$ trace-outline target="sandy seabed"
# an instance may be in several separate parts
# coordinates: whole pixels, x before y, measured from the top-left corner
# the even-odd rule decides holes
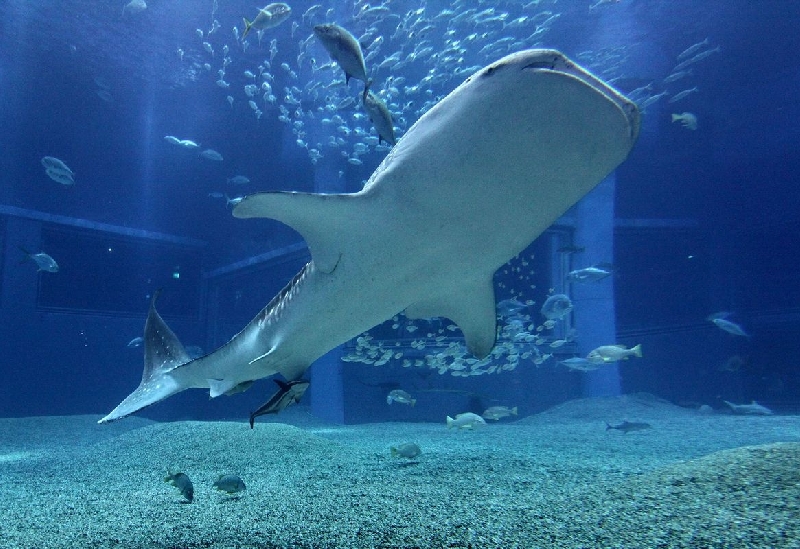
[[[338,426],[314,421],[300,405],[251,430],[246,422],[157,422],[131,418],[109,425],[95,425],[100,416],[79,416],[0,419],[0,549],[63,548],[439,548],[793,548],[800,548],[800,418],[793,416],[746,417],[723,414],[701,415],[646,395],[572,401],[535,416],[491,424],[477,431],[448,430],[443,424],[396,423]],[[240,496],[226,496],[212,489],[212,482],[225,473],[239,474],[248,487]],[[162,480],[168,471],[187,473],[194,484],[194,503],[183,503],[179,491]],[[413,441],[424,453],[413,461],[390,457],[389,446]],[[652,429],[628,433],[605,430],[605,421],[647,421]]]

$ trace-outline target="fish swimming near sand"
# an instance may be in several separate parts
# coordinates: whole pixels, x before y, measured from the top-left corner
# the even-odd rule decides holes
[[[515,406],[511,408],[504,406],[493,406],[488,408],[483,412],[482,417],[486,419],[497,421],[502,418],[512,416],[516,416],[518,413],[518,407]]]
[[[625,435],[629,432],[651,429],[653,427],[649,424],[644,422],[634,422],[624,421],[621,423],[616,425],[612,425],[606,422],[606,431],[611,430],[617,430],[622,431]]]
[[[728,401],[723,401],[732,411],[734,414],[745,415],[772,415],[773,411],[753,400],[750,404],[738,404],[738,405]]]
[[[493,278],[495,271],[519,253],[626,158],[639,133],[639,112],[636,105],[556,50],[528,50],[509,55],[479,70],[427,112],[398,141],[361,191],[351,194],[319,194],[296,192],[268,192],[247,196],[232,210],[236,218],[273,218],[295,228],[307,242],[312,258],[276,297],[228,343],[207,355],[192,361],[172,331],[163,322],[152,301],[145,327],[144,371],[139,386],[100,422],[113,421],[189,388],[207,388],[214,398],[241,384],[280,373],[286,380],[298,380],[314,361],[328,351],[402,311],[410,318],[448,317],[462,330],[468,351],[478,358],[486,358],[496,343],[496,314]]]
[[[185,473],[180,472],[172,474],[168,474],[164,479],[164,481],[176,487],[180,492],[188,503],[193,502],[194,492],[193,485],[189,477]]]
[[[415,442],[408,442],[399,445],[390,447],[390,453],[392,457],[400,457],[408,459],[413,459],[422,454],[420,447]]]
[[[288,382],[284,382],[277,379],[273,379],[280,389],[265,403],[254,412],[250,414],[250,419],[249,421],[251,429],[254,427],[254,421],[256,417],[267,414],[278,413],[292,404],[297,403],[302,397],[309,386],[309,382],[304,380],[297,380]],[[229,390],[227,394],[231,394]]]
[[[446,425],[448,429],[454,428],[461,429],[468,429],[470,430],[482,427],[486,425],[484,418],[472,412],[467,412],[465,413],[457,414],[455,418],[448,416],[446,418]]]
[[[213,484],[214,489],[229,495],[237,494],[246,490],[246,486],[242,479],[238,475],[230,474],[223,475],[220,475],[217,480]]]

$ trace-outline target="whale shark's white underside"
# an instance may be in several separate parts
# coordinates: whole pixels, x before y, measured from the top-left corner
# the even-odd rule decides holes
[[[496,334],[495,300],[492,281],[494,272],[524,248],[626,158],[639,133],[639,112],[633,103],[555,50],[527,50],[508,56],[478,71],[419,119],[390,152],[359,193],[338,195],[277,192],[249,195],[233,210],[238,218],[262,217],[276,219],[296,229],[307,242],[313,260],[237,335],[210,355],[192,360],[152,306],[145,329],[145,368],[140,386],[100,422],[116,420],[187,388],[209,388],[212,397],[244,388],[254,380],[280,373],[288,380],[298,379],[320,355],[403,310],[409,317],[448,317],[462,329],[468,349],[480,358],[490,353]]]

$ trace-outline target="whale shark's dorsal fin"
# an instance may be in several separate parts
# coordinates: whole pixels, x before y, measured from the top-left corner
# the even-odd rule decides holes
[[[342,231],[343,226],[358,216],[359,212],[353,206],[353,202],[359,199],[353,194],[320,194],[293,192],[264,192],[245,197],[233,210],[233,215],[238,218],[271,218],[288,225],[301,234],[308,246],[316,268],[323,273],[330,273],[335,269],[340,258],[342,246],[335,239],[338,235],[349,234],[349,231]]]
[[[460,281],[457,285],[456,291],[443,295],[431,297],[413,304],[406,309],[405,314],[410,318],[446,317],[455,322],[463,332],[468,350],[477,357],[481,359],[486,357],[494,346],[496,335],[496,309],[492,275],[488,275],[480,280]]]
[[[124,400],[109,414],[98,422],[104,423],[116,420],[131,414],[149,405],[159,401],[186,388],[182,386],[167,374],[174,369],[191,361],[190,357],[181,343],[156,310],[155,305],[160,293],[160,289],[153,294],[145,326],[144,341],[144,368],[141,381],[137,389]]]

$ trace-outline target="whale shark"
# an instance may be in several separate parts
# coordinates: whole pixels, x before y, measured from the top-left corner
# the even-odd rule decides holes
[[[344,194],[266,192],[247,196],[232,210],[236,218],[272,218],[290,226],[304,238],[312,259],[233,339],[208,355],[192,360],[156,310],[154,296],[145,326],[145,366],[140,385],[100,422],[114,421],[189,388],[208,388],[211,397],[239,392],[256,380],[279,374],[289,381],[298,380],[315,360],[332,349],[402,311],[410,318],[449,317],[461,330],[468,350],[480,359],[488,355],[496,341],[496,314],[493,276],[496,270],[515,256],[627,158],[639,134],[640,114],[634,103],[557,50],[538,49],[516,52],[480,69],[430,109],[401,137],[359,192]]]

